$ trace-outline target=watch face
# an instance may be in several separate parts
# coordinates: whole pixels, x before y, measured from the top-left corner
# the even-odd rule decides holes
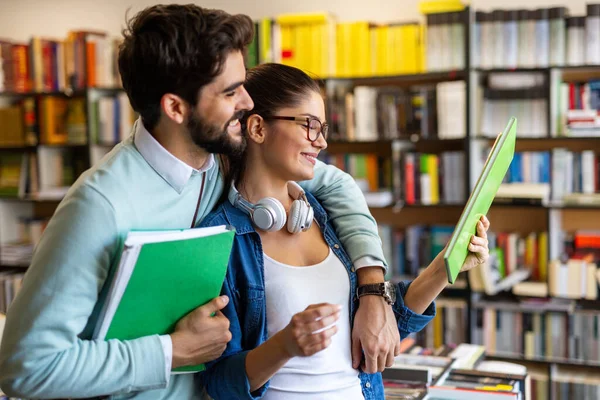
[[[385,292],[386,294],[389,298],[392,303],[394,303],[396,300],[396,292],[395,287],[392,283],[388,282],[386,282],[385,288]]]

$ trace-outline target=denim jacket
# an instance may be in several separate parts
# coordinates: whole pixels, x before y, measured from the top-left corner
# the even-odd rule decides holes
[[[223,310],[224,315],[229,319],[232,338],[222,356],[207,365],[207,370],[197,376],[210,395],[214,400],[237,399],[260,399],[268,388],[269,382],[254,392],[250,392],[250,386],[245,370],[245,359],[248,352],[268,340],[267,331],[263,252],[260,238],[248,216],[228,202],[225,202],[203,220],[200,226],[204,227],[222,225],[231,225],[237,230],[222,292],[230,298],[230,302]],[[310,193],[305,193],[314,210],[315,219],[321,228],[326,242],[347,269],[350,281],[350,325],[351,327],[358,307],[358,301],[355,295],[357,287],[357,276],[351,261],[343,248],[327,218],[326,212]],[[403,300],[410,283],[400,282],[397,286],[397,296],[393,309],[396,317],[401,339],[424,328],[435,315],[435,303],[431,304],[423,314],[416,314],[406,307]],[[381,400],[385,399],[381,373],[369,374],[360,371],[359,375],[365,400]]]

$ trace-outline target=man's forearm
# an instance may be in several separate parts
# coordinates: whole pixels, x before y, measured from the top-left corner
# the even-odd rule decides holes
[[[427,308],[440,294],[447,284],[447,277],[441,252],[432,262],[410,285],[404,299],[405,306],[417,314],[422,314]]]
[[[370,267],[362,267],[356,271],[359,286],[360,285],[371,284],[384,282],[385,277],[384,276],[384,271],[382,267],[376,266]]]
[[[309,181],[298,182],[306,191],[312,193],[321,203],[327,212],[339,238],[353,263],[365,256],[370,256],[380,261],[386,266],[382,248],[381,240],[378,235],[377,225],[369,210],[367,203],[362,192],[352,177],[346,173],[331,165],[325,165],[322,161],[317,161],[314,178]]]

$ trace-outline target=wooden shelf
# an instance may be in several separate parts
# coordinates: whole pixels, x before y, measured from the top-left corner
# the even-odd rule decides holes
[[[515,68],[488,68],[490,69],[482,68],[475,68],[475,71],[486,74],[489,73],[548,73],[551,68],[543,67],[539,67],[541,68],[535,67],[530,68],[520,67]]]
[[[73,149],[82,148],[87,148],[88,146],[87,144],[75,143],[50,144],[41,143],[36,147],[41,148],[45,147],[50,148],[75,148]]]
[[[360,85],[379,86],[385,86],[389,85],[400,86],[409,86],[428,83],[432,84],[447,81],[464,80],[467,76],[467,70],[456,70],[452,71],[445,71],[411,74],[388,76],[356,77],[334,77],[325,79],[326,82],[349,82],[356,86]]]
[[[420,138],[413,140],[407,138],[405,139],[371,141],[342,141],[332,140],[328,141],[328,146],[325,151],[333,154],[344,153],[372,153],[384,157],[390,157],[392,154],[392,145],[395,141],[413,145],[415,151],[425,153],[438,153],[446,151],[456,151],[465,150],[466,139],[428,139]]]
[[[35,151],[37,147],[35,146],[22,145],[20,146],[0,146],[0,153],[17,152],[31,152]]]
[[[85,96],[88,92],[95,91],[107,93],[119,93],[124,91],[124,89],[120,87],[91,87],[87,88],[70,90],[69,89],[60,91],[32,91],[22,92],[0,91],[0,97],[4,96],[7,97],[17,97],[40,96],[57,96],[76,97]]]
[[[557,358],[534,357],[534,358],[525,357],[522,355],[497,355],[487,354],[486,359],[502,361],[513,362],[517,362],[521,361],[526,362],[531,362],[545,364],[555,364],[567,366],[580,366],[592,368],[600,368],[600,362],[592,362],[576,360]]]
[[[537,138],[517,137],[516,144],[516,151],[548,151],[554,148],[565,148],[571,151],[578,152],[589,149],[600,153],[600,137],[545,137]],[[484,137],[477,137],[476,140],[484,140],[489,142],[490,146],[492,145],[495,139]]]

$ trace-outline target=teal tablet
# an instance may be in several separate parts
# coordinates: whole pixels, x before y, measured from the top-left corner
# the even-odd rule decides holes
[[[506,174],[514,156],[516,137],[516,118],[512,117],[505,128],[497,137],[484,165],[481,173],[462,213],[444,254],[444,260],[449,282],[453,284],[469,253],[468,246],[472,237],[476,232],[476,226],[481,217],[487,214],[497,192]]]

